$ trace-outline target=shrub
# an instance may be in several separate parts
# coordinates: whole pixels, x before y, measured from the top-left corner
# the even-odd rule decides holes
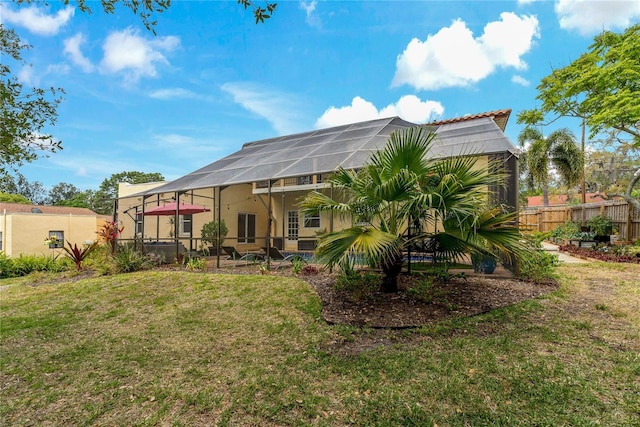
[[[598,236],[603,236],[612,234],[613,229],[613,225],[611,219],[606,216],[598,215],[588,221],[587,225],[588,225],[591,232]]]
[[[306,262],[303,258],[299,256],[295,256],[292,260],[292,270],[294,274],[299,274],[304,266],[305,266]]]
[[[218,221],[212,221],[204,224],[201,230],[201,237],[203,243],[208,243],[215,247],[222,246],[223,243],[228,232],[228,229],[224,220],[221,220],[219,226],[218,225]],[[220,234],[218,237],[218,228],[220,229]]]
[[[69,264],[63,259],[59,259],[53,256],[37,255],[21,255],[17,258],[11,258],[0,252],[0,278],[18,277],[27,275],[33,272],[45,271],[48,272],[59,272],[69,270]]]
[[[362,300],[371,296],[376,290],[380,288],[382,281],[381,277],[377,274],[368,271],[362,272],[354,269],[352,264],[348,263],[342,263],[340,273],[336,280],[335,289],[345,291],[355,300]]]
[[[204,270],[206,267],[206,262],[204,258],[196,257],[187,257],[189,258],[185,258],[184,265],[186,269],[191,270]]]
[[[441,282],[438,277],[423,276],[418,278],[414,281],[413,285],[407,288],[407,294],[411,295],[422,302],[431,303],[440,299],[444,296],[444,292],[442,288],[438,286]]]
[[[116,252],[113,259],[117,271],[124,273],[137,271],[154,267],[162,261],[159,256],[152,254],[144,254],[143,252],[139,251],[132,245],[122,245]]]
[[[542,250],[542,248],[532,245],[531,249],[520,256],[520,270],[519,274],[521,278],[535,282],[543,282],[556,278],[555,269],[559,264],[558,256]]]
[[[581,228],[579,224],[568,219],[564,224],[557,227],[550,232],[550,236],[555,239],[564,240],[576,239],[578,235],[581,231]]]
[[[82,270],[82,262],[94,251],[98,248],[100,242],[95,241],[88,245],[84,245],[80,248],[75,243],[72,247],[71,242],[67,241],[67,246],[63,246],[62,248],[64,251],[65,256],[72,260],[76,266],[76,270]]]

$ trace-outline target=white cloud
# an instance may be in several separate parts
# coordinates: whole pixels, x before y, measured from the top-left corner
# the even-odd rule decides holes
[[[192,98],[198,98],[201,96],[196,93],[182,88],[170,88],[168,89],[161,89],[154,91],[149,94],[149,97],[157,99],[167,100],[174,99],[183,98],[187,99]]]
[[[233,96],[233,100],[247,110],[267,120],[280,135],[291,134],[302,130],[300,115],[299,101],[289,94],[284,93],[269,89],[261,85],[248,82],[236,82],[232,83],[226,83],[221,86],[221,90]]]
[[[316,122],[316,128],[323,128],[394,116],[399,116],[405,120],[416,123],[425,123],[431,121],[434,116],[442,116],[444,112],[444,107],[438,101],[422,101],[417,97],[413,95],[408,95],[402,97],[395,103],[378,110],[374,104],[358,96],[353,98],[351,105],[342,107],[329,107]]]
[[[527,87],[530,85],[530,82],[526,79],[521,76],[517,75],[515,75],[511,78],[511,82],[522,86]]]
[[[633,1],[605,0],[596,1],[592,0],[558,0],[555,5],[555,10],[559,19],[560,27],[566,30],[575,30],[585,36],[594,34],[604,30],[623,29],[629,26],[640,18],[640,1],[634,0]]]
[[[138,31],[130,28],[120,31],[116,31],[109,34],[103,45],[104,56],[101,62],[101,70],[106,73],[112,73],[125,72],[127,82],[134,82],[143,76],[153,77],[157,75],[156,64],[170,64],[162,52],[170,52],[176,49],[180,44],[180,38],[173,36],[160,37],[149,40],[139,36]]]
[[[407,84],[417,89],[430,90],[458,86],[467,86],[483,79],[492,73],[498,67],[512,67],[516,69],[525,69],[527,65],[520,57],[530,50],[535,38],[539,38],[539,26],[536,16],[518,16],[508,11],[500,15],[501,20],[487,23],[482,36],[475,38],[462,20],[456,20],[448,27],[443,28],[436,34],[427,36],[425,42],[414,37],[397,59],[395,75],[391,86]]]
[[[301,1],[299,4],[300,9],[304,10],[306,14],[305,22],[310,26],[318,29],[322,27],[322,23],[319,17],[316,12],[317,0],[310,1],[312,2],[307,2]]]
[[[40,80],[35,77],[33,69],[30,65],[25,65],[19,70],[17,77],[19,82],[29,86],[37,86]]]
[[[91,72],[94,70],[94,66],[88,58],[84,56],[81,50],[81,46],[85,43],[85,38],[83,34],[77,33],[76,35],[70,38],[64,40],[64,53],[70,58],[73,63],[81,68],[85,72]]]
[[[71,5],[60,10],[54,15],[49,15],[45,9],[34,6],[26,7],[22,7],[15,11],[3,4],[0,8],[3,21],[9,23],[23,27],[35,34],[46,36],[51,36],[57,34],[62,27],[74,16],[74,9]]]

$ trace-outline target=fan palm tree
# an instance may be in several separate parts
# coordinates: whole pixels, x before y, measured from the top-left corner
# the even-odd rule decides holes
[[[553,166],[564,184],[571,187],[579,183],[584,163],[584,157],[582,151],[578,148],[575,137],[569,129],[563,128],[555,131],[545,138],[541,131],[532,127],[526,127],[518,136],[519,143],[523,148],[529,143],[524,159],[526,162],[525,167],[528,181],[541,188],[543,192],[543,206],[549,206],[549,177],[550,167]]]
[[[410,245],[430,239],[435,240],[439,248],[446,256],[455,258],[469,251],[513,254],[517,252],[520,234],[514,226],[514,214],[488,208],[488,188],[500,180],[501,176],[489,172],[492,168],[475,168],[476,159],[468,155],[441,160],[426,157],[436,135],[421,126],[393,133],[384,149],[373,154],[365,166],[358,171],[339,169],[329,180],[338,196],[338,201],[320,192],[310,192],[299,202],[304,213],[331,212],[339,217],[351,219],[353,225],[348,228],[319,236],[316,258],[330,266],[344,262],[356,253],[370,264],[379,266],[385,275],[382,286],[384,292],[397,292],[397,278],[403,266],[403,253]],[[407,231],[411,223],[411,234]]]

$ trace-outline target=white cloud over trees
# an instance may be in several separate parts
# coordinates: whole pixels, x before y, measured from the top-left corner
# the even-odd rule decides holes
[[[379,110],[374,104],[358,96],[354,97],[350,105],[341,107],[337,107],[333,106],[327,109],[323,114],[316,122],[316,128],[324,128],[363,121],[395,116],[399,116],[405,120],[416,123],[425,123],[443,115],[444,111],[444,107],[438,101],[423,101],[414,95],[407,95],[402,97],[395,103],[387,106]]]
[[[584,36],[589,36],[604,30],[610,30],[623,29],[637,22],[640,17],[640,1],[636,0],[614,0],[606,1],[602,0],[598,1],[588,0],[558,0],[555,5],[555,10],[559,20],[560,27],[566,30],[574,30]]]

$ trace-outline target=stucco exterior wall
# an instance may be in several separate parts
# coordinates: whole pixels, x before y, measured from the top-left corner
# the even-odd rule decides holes
[[[96,231],[104,222],[104,218],[96,216],[59,215],[20,213],[3,214],[0,220],[0,225],[3,237],[3,252],[10,257],[17,257],[21,255],[49,255],[60,249],[49,249],[48,245],[44,245],[44,240],[48,237],[50,231],[63,231],[65,240],[80,245],[87,242],[92,242],[97,239]]]

